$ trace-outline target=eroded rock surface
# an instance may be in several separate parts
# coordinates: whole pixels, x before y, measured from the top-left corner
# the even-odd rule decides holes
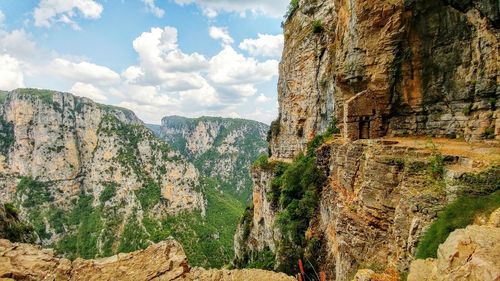
[[[463,229],[456,230],[452,232],[444,243],[439,246],[437,255],[437,259],[417,260],[412,262],[408,279],[410,281],[476,280],[491,281],[500,279],[500,229],[497,223],[500,218],[500,208],[491,215],[489,223],[485,225],[471,225]]]
[[[272,153],[279,158],[292,158],[305,148],[306,143],[316,135],[327,130],[332,119],[336,119],[344,137],[350,140],[388,136],[426,135],[437,137],[457,137],[472,140],[487,138],[498,138],[500,134],[498,101],[499,95],[499,62],[498,33],[499,5],[497,1],[448,1],[378,0],[374,1],[356,0],[301,0],[295,12],[284,24],[285,46],[280,66],[279,91],[279,114],[272,141]],[[315,24],[323,29],[314,29]]]
[[[85,260],[79,259],[72,261],[56,257],[53,251],[48,249],[41,249],[40,247],[27,244],[12,243],[6,240],[0,240],[0,280],[31,280],[35,281],[46,280],[91,280],[95,281],[116,280],[144,281],[149,280],[167,281],[171,280],[188,281],[219,281],[242,280],[254,281],[261,280],[274,280],[278,281],[293,280],[295,279],[282,274],[259,270],[206,270],[199,268],[191,269],[188,264],[187,259],[181,246],[173,240],[169,240],[150,246],[146,249],[126,254],[120,254],[99,260]]]

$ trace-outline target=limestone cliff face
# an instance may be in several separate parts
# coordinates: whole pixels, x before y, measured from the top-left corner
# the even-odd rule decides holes
[[[284,23],[285,46],[280,66],[278,119],[270,126],[272,161],[290,162],[306,149],[311,140],[326,141],[318,150],[308,152],[327,179],[319,194],[319,204],[306,232],[296,240],[318,241],[323,253],[317,254],[320,269],[326,272],[328,280],[350,280],[360,268],[383,266],[399,272],[407,272],[421,236],[443,208],[454,199],[462,188],[459,182],[465,173],[477,174],[491,165],[498,165],[498,141],[500,134],[498,100],[500,95],[499,80],[499,4],[495,1],[425,1],[301,0]],[[243,219],[235,240],[237,259],[242,257],[242,253],[261,250],[264,246],[274,249],[280,249],[281,238],[271,235],[257,235],[253,233],[276,234],[276,223],[280,210],[269,209],[265,197],[270,195],[273,178],[267,170],[254,171],[254,207],[247,219]],[[442,155],[441,178],[436,181],[428,174],[436,160],[436,155]],[[279,251],[274,251],[277,263],[283,261]],[[339,135],[330,135],[336,125],[341,130]],[[314,138],[329,131],[328,137]],[[438,141],[437,147],[431,148]]]
[[[235,258],[234,263],[239,264],[248,259],[249,255],[265,250],[267,248],[274,252],[276,249],[276,242],[281,237],[278,229],[274,227],[277,213],[277,206],[273,206],[269,200],[267,195],[271,187],[271,182],[274,176],[273,171],[255,167],[252,171],[253,190],[252,197],[252,208],[248,209],[246,214],[240,223],[234,238],[235,242]]]
[[[28,89],[19,89],[4,95],[0,101],[0,131],[3,136],[0,146],[0,193],[2,202],[12,202],[18,205],[23,216],[34,225],[42,244],[55,246],[63,252],[91,257],[109,255],[120,250],[127,251],[146,246],[149,242],[148,230],[142,225],[145,220],[154,221],[180,212],[204,209],[202,194],[196,191],[199,180],[198,170],[191,164],[187,163],[183,156],[155,137],[131,111],[97,104],[86,98],[81,98],[65,93]],[[130,237],[130,227],[136,227],[134,237]]]
[[[211,117],[204,117],[193,119],[175,116],[164,117],[159,132],[160,137],[176,148],[195,164],[203,176],[221,180],[219,188],[232,190],[237,194],[248,195],[251,191],[251,180],[249,175],[251,163],[261,154],[267,151],[266,133],[269,127],[262,123],[248,120]]]
[[[207,270],[200,268],[190,268],[188,262],[181,245],[172,239],[150,246],[146,249],[126,254],[121,254],[98,260],[88,260],[78,259],[74,261],[58,258],[51,249],[41,249],[34,245],[12,243],[6,240],[0,240],[0,279],[5,280],[101,280],[128,280],[132,281],[141,280],[170,281],[168,280],[189,281],[201,280],[206,281],[220,281],[241,280],[256,281],[265,280],[290,281],[296,279],[283,274],[258,270]]]
[[[351,140],[384,136],[425,135],[440,137],[464,138],[469,141],[485,138],[499,138],[500,132],[497,104],[499,93],[499,54],[498,45],[499,17],[499,4],[495,1],[424,1],[398,0],[392,1],[302,0],[284,25],[285,47],[280,67],[279,92],[280,114],[272,142],[272,153],[279,158],[290,158],[297,154],[313,136],[326,130],[333,118],[337,119],[344,137]]]

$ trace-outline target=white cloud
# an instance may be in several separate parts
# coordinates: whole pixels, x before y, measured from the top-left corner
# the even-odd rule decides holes
[[[284,43],[284,36],[280,34],[278,35],[259,34],[257,39],[245,39],[239,44],[239,48],[246,51],[250,54],[254,56],[275,57],[280,57],[283,49]]]
[[[203,9],[203,14],[209,18],[213,19],[213,18],[217,17],[218,13],[216,10],[210,8],[207,8]]]
[[[209,33],[210,37],[216,40],[221,40],[222,44],[225,45],[230,45],[235,42],[234,41],[233,38],[229,35],[229,31],[228,31],[227,27],[221,27],[211,26],[209,29]]]
[[[126,75],[130,78],[133,73],[135,75],[133,80],[145,84],[153,85],[162,84],[173,87],[176,85],[184,84],[184,88],[189,87],[200,88],[200,78],[191,74],[205,68],[207,63],[205,57],[197,53],[189,54],[185,54],[178,48],[177,41],[177,30],[172,27],[166,27],[164,28],[153,28],[148,32],[143,33],[133,41],[133,46],[139,56],[140,65],[126,71]]]
[[[87,83],[104,84],[108,84],[116,82],[120,79],[120,75],[109,68],[84,61],[80,62],[73,62],[65,59],[59,58],[55,58],[50,65],[50,66],[54,73],[61,76],[71,80],[83,82]]]
[[[79,29],[79,26],[72,20],[76,15],[80,15],[87,19],[99,19],[104,7],[94,0],[41,0],[34,12],[35,26],[42,27],[48,27],[57,22],[68,24],[75,29]]]
[[[209,76],[212,81],[219,84],[229,85],[255,83],[267,81],[278,74],[278,68],[279,62],[276,60],[269,60],[262,62],[257,61],[256,59],[247,57],[237,52],[230,46],[225,46],[223,50],[215,56],[211,58]]]
[[[25,86],[67,91],[90,98],[96,101],[119,105],[132,109],[147,122],[157,122],[166,114],[177,114],[191,116],[209,115],[214,116],[235,116],[236,111],[240,116],[260,120],[268,120],[272,114],[264,112],[262,116],[253,115],[253,106],[268,108],[270,103],[263,103],[264,96],[257,93],[270,91],[261,89],[262,85],[269,88],[274,88],[269,83],[278,75],[278,61],[273,59],[256,59],[239,52],[229,45],[223,45],[218,54],[208,58],[195,52],[191,53],[184,52],[179,46],[177,40],[177,30],[171,26],[163,28],[153,28],[137,37],[132,44],[138,56],[138,64],[127,66],[120,74],[105,66],[69,56],[64,56],[39,47],[31,39],[29,34],[22,30],[16,30],[9,32],[0,30],[0,89],[8,90]],[[220,40],[232,38],[226,30]]]
[[[3,27],[5,19],[5,15],[2,11],[1,9],[0,12],[0,28]]]
[[[23,30],[15,30],[11,32],[0,31],[0,51],[3,51],[19,59],[34,60],[40,53],[35,44],[29,37],[27,33]]]
[[[103,102],[107,101],[107,98],[103,92],[103,91],[90,84],[83,83],[79,82],[76,82],[69,91],[79,96],[86,97],[98,102]]]
[[[175,0],[176,3],[181,5],[190,4],[196,4],[203,10],[205,15],[215,17],[217,13],[223,11],[228,12],[237,13],[244,17],[247,13],[264,15],[278,18],[283,16],[290,0],[255,0],[251,1],[245,0]]]
[[[0,89],[5,90],[12,90],[17,88],[24,87],[24,76],[21,67],[21,63],[16,59],[7,54],[0,54]]]
[[[145,4],[147,8],[147,10],[156,16],[156,17],[161,18],[164,16],[165,12],[165,11],[157,6],[156,7],[155,0],[142,0]]]
[[[257,102],[260,103],[266,103],[270,101],[270,98],[266,97],[265,95],[261,93],[256,99]]]

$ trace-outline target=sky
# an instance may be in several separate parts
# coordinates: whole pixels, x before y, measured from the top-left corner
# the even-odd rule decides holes
[[[11,90],[22,87],[39,88],[68,92],[90,98],[97,102],[129,108],[147,123],[159,124],[162,117],[168,115],[195,117],[206,115],[251,119],[269,123],[277,116],[277,89],[278,67],[283,45],[283,37],[280,25],[289,0],[10,0],[0,0],[0,90]]]

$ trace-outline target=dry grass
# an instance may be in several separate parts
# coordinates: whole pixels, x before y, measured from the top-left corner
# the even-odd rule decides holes
[[[463,140],[439,138],[413,137],[389,137],[383,139],[398,142],[395,146],[412,147],[421,150],[427,150],[430,152],[432,149],[431,144],[433,143],[436,147],[438,151],[444,155],[453,155],[468,158],[477,162],[476,165],[480,167],[489,166],[495,164],[500,164],[500,145],[498,141],[482,142],[467,142]]]

